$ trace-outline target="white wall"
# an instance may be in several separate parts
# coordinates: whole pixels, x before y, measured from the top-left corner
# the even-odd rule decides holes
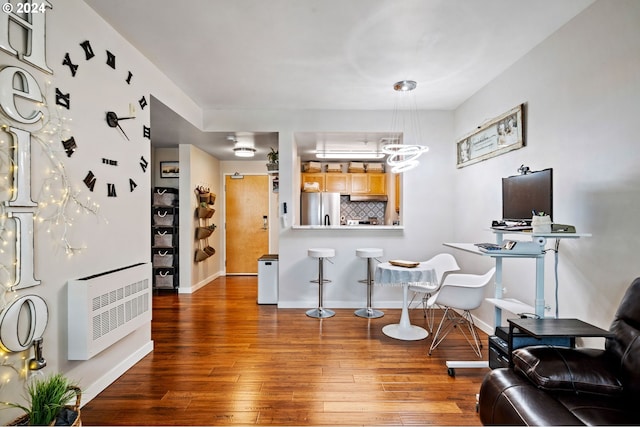
[[[634,278],[638,276],[638,214],[640,210],[640,174],[637,164],[637,128],[640,93],[640,4],[633,0],[596,2],[467,101],[455,113],[454,134],[459,138],[488,118],[498,115],[521,103],[526,103],[527,147],[455,172],[454,236],[459,241],[490,241],[493,237],[486,229],[492,219],[501,218],[500,178],[515,174],[521,163],[535,170],[552,167],[554,171],[554,218],[556,222],[574,224],[579,232],[593,233],[593,237],[561,242],[559,268],[559,316],[576,317],[608,329],[623,293]],[[533,305],[534,261],[506,260],[504,279],[509,295]],[[545,294],[551,315],[555,314],[553,256],[549,253],[546,257]],[[482,271],[491,264],[487,259],[461,254],[462,265],[468,270]],[[486,324],[493,325],[493,310],[487,305],[476,313]]]
[[[84,203],[100,205],[97,215],[78,213],[77,206],[72,203],[64,214],[62,222],[36,222],[34,233],[35,275],[43,284],[3,296],[3,304],[18,295],[35,294],[46,300],[49,311],[49,323],[44,334],[44,355],[48,365],[41,373],[64,371],[83,388],[83,402],[87,401],[153,348],[149,323],[89,361],[67,361],[67,281],[150,260],[150,214],[149,210],[151,171],[143,172],[138,164],[140,156],[151,159],[149,140],[141,137],[143,124],[149,125],[149,106],[143,110],[136,103],[144,95],[149,103],[152,94],[194,123],[201,124],[201,113],[197,106],[145,58],[80,0],[67,0],[63,2],[54,2],[53,9],[46,12],[47,26],[47,61],[54,74],[46,74],[4,52],[0,52],[0,66],[14,65],[25,69],[35,77],[46,96],[48,107],[43,107],[51,116],[63,118],[65,123],[52,134],[34,132],[31,156],[32,168],[32,196],[44,211],[50,195],[62,188],[60,182],[69,180],[72,196]],[[0,400],[17,401],[24,395],[24,378],[19,375],[25,359],[33,357],[31,350],[2,356],[5,367],[2,380],[10,383],[0,388]],[[136,105],[136,119],[121,124],[132,140],[127,142],[117,129],[108,128],[104,113],[110,110],[125,116],[130,103]],[[51,153],[64,169],[63,179],[48,187]],[[71,95],[71,109],[58,108],[55,104],[55,88]],[[78,148],[70,158],[64,155],[60,141],[75,136]],[[71,220],[74,224],[66,229],[69,243],[80,250],[71,255],[65,252],[61,239],[65,232],[64,220]],[[0,254],[0,263],[8,268],[12,276],[15,253],[11,250]],[[82,181],[90,169],[98,178],[94,192],[90,192]],[[96,56],[87,62],[79,43],[89,40]],[[80,67],[74,78],[62,61],[66,53],[70,54],[72,61]],[[117,183],[118,198],[106,197],[106,182]],[[106,66],[106,49],[116,54],[116,71]],[[14,418],[14,411],[1,411],[0,421]],[[118,161],[118,167],[102,165],[102,157]],[[133,177],[138,185],[133,192],[129,192],[128,177]],[[128,70],[134,74],[130,85],[125,82]],[[1,115],[2,124],[17,125]],[[0,147],[4,159],[8,153],[5,145]],[[13,26],[12,33],[21,32]],[[4,237],[12,245],[13,239]],[[5,187],[0,194],[7,194]],[[11,277],[3,279],[11,283]]]
[[[191,293],[223,274],[222,227],[217,228],[207,241],[217,251],[214,255],[200,262],[195,262],[195,251],[202,243],[195,239],[195,228],[199,223],[195,213],[199,203],[194,191],[196,187],[205,187],[218,196],[213,207],[216,211],[209,222],[220,226],[224,217],[220,208],[222,204],[221,195],[222,185],[220,179],[220,161],[194,146],[185,143],[179,145],[181,170],[180,183],[180,277],[179,293]]]

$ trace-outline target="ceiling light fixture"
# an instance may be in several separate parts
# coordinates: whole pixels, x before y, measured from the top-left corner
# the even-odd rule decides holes
[[[233,149],[235,156],[240,157],[254,157],[256,150],[255,148],[249,147],[238,146],[236,145]]]
[[[233,150],[236,157],[249,158],[254,156],[256,151],[253,140],[245,138],[239,139],[233,136],[229,136],[227,139],[234,142],[234,146]]]
[[[410,80],[404,80],[394,83],[393,88],[398,94],[396,97],[396,103],[392,119],[392,133],[389,138],[386,138],[381,148],[382,153],[388,154],[387,160],[387,164],[392,167],[391,173],[401,173],[417,167],[419,163],[417,159],[419,158],[421,154],[428,151],[428,146],[413,144],[404,144],[402,141],[404,135],[408,135],[415,140],[420,141],[421,137],[417,107],[415,99],[415,95],[411,97],[413,102],[411,105],[408,101],[409,93],[417,87],[417,82]]]

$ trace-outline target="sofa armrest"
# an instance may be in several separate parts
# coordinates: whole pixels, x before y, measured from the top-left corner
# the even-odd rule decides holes
[[[563,347],[541,346],[533,346],[517,349],[511,354],[515,370],[525,375],[535,386],[548,391],[569,391],[579,393],[588,393],[604,395],[613,395],[620,394],[624,391],[622,383],[616,374],[614,364],[610,362],[604,350],[581,348],[577,349]]]
[[[559,425],[583,425],[584,423],[576,417],[550,394],[536,387],[524,377],[507,368],[494,369],[486,375],[480,388],[478,409],[480,418],[483,425],[524,425],[531,426],[538,425],[542,426]]]

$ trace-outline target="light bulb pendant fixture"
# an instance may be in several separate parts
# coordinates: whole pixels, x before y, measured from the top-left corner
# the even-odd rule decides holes
[[[428,151],[428,147],[423,145],[399,143],[399,134],[407,130],[399,129],[397,133],[388,139],[389,142],[384,144],[381,148],[382,152],[388,155],[387,159],[387,163],[391,168],[391,173],[401,173],[419,166],[418,158],[423,153]],[[406,96],[405,92],[413,91],[417,87],[417,83],[412,80],[404,80],[394,83],[393,88],[395,91],[401,93],[397,96]],[[413,109],[409,108],[409,115],[413,115],[409,120],[414,126],[415,138],[419,140],[421,137],[419,129],[419,119],[416,105],[414,99]],[[399,114],[399,107],[396,103],[396,108],[394,112],[394,123],[397,119]],[[396,127],[392,125],[392,130]]]

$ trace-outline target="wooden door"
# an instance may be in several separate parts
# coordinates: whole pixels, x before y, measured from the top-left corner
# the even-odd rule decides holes
[[[240,179],[232,179],[230,175],[225,177],[225,214],[226,274],[257,274],[258,260],[262,255],[269,253],[269,232],[268,228],[269,220],[269,177],[265,175],[245,175]]]

